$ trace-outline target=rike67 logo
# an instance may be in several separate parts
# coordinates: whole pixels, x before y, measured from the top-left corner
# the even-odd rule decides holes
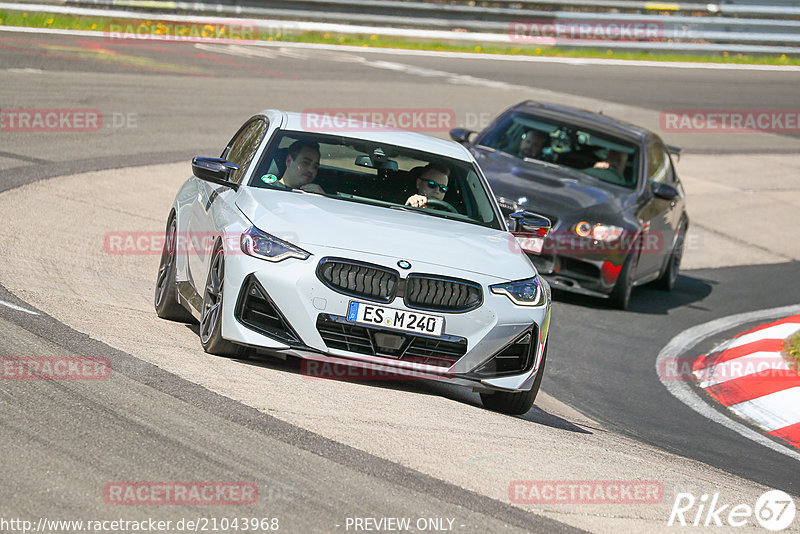
[[[760,496],[754,506],[744,503],[726,503],[720,497],[720,493],[704,494],[698,498],[693,493],[677,493],[667,524],[668,526],[719,527],[739,527],[752,526],[756,523],[767,530],[776,532],[786,529],[793,523],[796,513],[795,503],[787,493],[779,490],[770,490]]]

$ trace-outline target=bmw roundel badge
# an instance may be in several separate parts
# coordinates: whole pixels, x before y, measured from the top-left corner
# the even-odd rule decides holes
[[[409,269],[411,268],[411,264],[408,261],[404,260],[399,260],[397,263],[398,266],[403,269]]]

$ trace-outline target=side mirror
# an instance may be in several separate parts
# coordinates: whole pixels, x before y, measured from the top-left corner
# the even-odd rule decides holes
[[[671,201],[674,200],[680,196],[680,194],[676,188],[667,184],[659,183],[654,183],[652,186],[652,191],[655,196],[662,199]]]
[[[220,158],[200,157],[195,157],[192,161],[192,168],[194,176],[202,180],[229,187],[238,191],[239,184],[230,180],[229,175],[231,171],[238,170],[238,166],[225,160]]]
[[[470,137],[478,132],[462,128],[456,128],[451,130],[450,130],[449,134],[452,139],[460,143],[466,144],[470,144]]]
[[[547,217],[524,210],[520,210],[508,215],[513,224],[512,232],[522,232],[528,234],[533,234],[534,237],[545,237],[549,232],[551,228],[551,222]]]
[[[682,149],[683,148],[672,145],[667,145],[667,149],[670,154],[674,157],[677,163],[680,159]]]

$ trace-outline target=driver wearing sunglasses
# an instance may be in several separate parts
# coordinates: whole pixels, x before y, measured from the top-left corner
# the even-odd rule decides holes
[[[438,200],[443,200],[448,189],[449,169],[435,164],[430,164],[423,168],[419,176],[416,180],[416,185],[417,193],[408,198],[405,204],[414,207],[425,207],[429,199]]]

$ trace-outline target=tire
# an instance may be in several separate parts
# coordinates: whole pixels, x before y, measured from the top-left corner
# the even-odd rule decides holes
[[[663,274],[654,283],[655,287],[663,290],[670,291],[673,289],[677,278],[683,253],[687,226],[683,223],[678,232],[678,236],[674,248],[670,253],[667,260],[667,266]]]
[[[221,336],[222,314],[222,308],[224,293],[224,266],[225,260],[222,247],[218,244],[215,248],[203,294],[200,325],[200,340],[205,352],[216,355],[235,358],[244,355],[244,348],[225,339]]]
[[[480,395],[484,408],[494,411],[511,415],[522,415],[528,412],[533,405],[539,391],[545,368],[546,359],[549,340],[545,345],[541,363],[533,384],[531,390],[524,392],[504,392],[482,393]]]
[[[193,316],[179,303],[178,298],[175,268],[177,227],[174,213],[168,220],[165,236],[165,243],[163,248],[156,282],[154,298],[154,305],[157,315],[161,318],[185,323],[194,322]]]
[[[633,287],[633,276],[638,265],[639,251],[639,238],[634,243],[624,263],[614,287],[609,295],[609,300],[613,307],[623,310],[627,310],[629,306],[631,294]]]

